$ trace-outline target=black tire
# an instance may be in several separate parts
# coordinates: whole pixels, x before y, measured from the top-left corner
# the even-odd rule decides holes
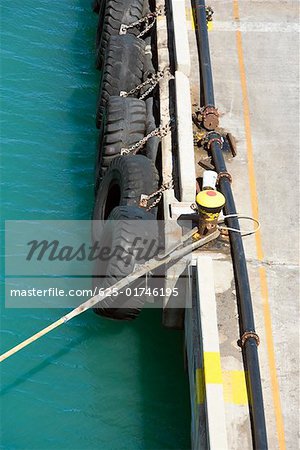
[[[109,98],[103,118],[101,128],[99,135],[99,145],[96,163],[95,174],[95,192],[97,192],[100,182],[106,172],[108,167],[114,158],[121,154],[121,148],[128,148],[139,141],[145,136],[146,130],[146,106],[144,101],[130,97],[125,98],[123,97],[113,96]]]
[[[146,133],[147,135],[153,131],[157,126],[155,121],[154,112],[154,101],[153,97],[150,97],[145,101],[146,105],[146,113],[147,117],[146,122]],[[156,161],[159,145],[161,141],[159,137],[158,136],[154,136],[147,141],[145,148],[145,155],[149,158],[153,160],[154,162]]]
[[[134,270],[135,264],[142,264],[156,255],[158,248],[158,231],[157,222],[151,214],[140,208],[127,206],[125,207],[117,207],[111,213],[106,223],[98,243],[98,249],[108,248],[111,249],[111,254],[106,260],[98,260],[95,267],[95,274],[93,280],[93,289],[105,289],[110,287],[128,275]],[[96,314],[116,320],[132,320],[136,318],[140,312],[147,298],[144,296],[131,296],[124,293],[126,289],[124,287],[123,294],[113,295],[107,298],[93,309]],[[145,282],[142,278],[130,284],[131,292],[141,287],[145,287]],[[147,220],[142,226],[136,223],[137,220]],[[140,244],[140,248],[135,243],[135,239],[141,239]],[[118,252],[114,251],[118,248]]]
[[[115,36],[119,34],[121,24],[128,25],[134,23],[143,17],[144,0],[107,0],[103,17],[99,16],[96,39],[96,66],[99,70],[102,68],[105,51],[108,41],[111,36]],[[140,31],[138,27],[134,27],[127,30],[127,33],[137,36]]]
[[[96,121],[97,128],[100,128],[103,114],[108,100],[110,96],[119,96],[121,91],[129,91],[138,86],[142,81],[144,64],[145,44],[142,40],[130,35],[123,36],[112,36],[109,40],[106,54],[104,67],[100,83],[99,95],[97,108]],[[135,97],[139,96],[139,92],[136,92]]]
[[[142,155],[134,155],[132,156],[119,156],[114,159],[110,165],[100,185],[96,198],[93,214],[93,222],[92,231],[94,241],[99,240],[103,227],[103,221],[107,220],[112,210],[118,206],[139,206],[140,199],[142,194],[149,195],[158,189],[158,173],[152,161]],[[152,208],[152,215],[156,216],[157,208]]]

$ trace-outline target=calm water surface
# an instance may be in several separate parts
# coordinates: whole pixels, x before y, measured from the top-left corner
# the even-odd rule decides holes
[[[1,369],[1,431],[0,448],[5,450],[22,449],[87,449],[120,450],[188,449],[190,418],[187,380],[183,368],[182,333],[161,329],[160,311],[147,310],[135,323],[126,324],[107,321],[89,312],[57,330],[3,363]],[[93,46],[97,16],[90,11],[90,0],[3,0],[1,4],[1,111],[1,161],[3,169],[1,183],[1,244],[5,219],[89,219],[93,198],[93,169],[96,138],[94,115],[99,73],[93,68]],[[2,281],[0,352],[4,351],[60,317],[66,311],[49,309],[26,309],[10,310],[4,308],[4,287]],[[5,269],[2,258],[1,273]]]

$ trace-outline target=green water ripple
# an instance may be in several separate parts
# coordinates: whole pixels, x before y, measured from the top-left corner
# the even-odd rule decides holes
[[[159,311],[144,310],[137,322],[128,324],[117,323],[102,319],[89,312],[50,334],[1,365],[1,385],[0,448],[7,450],[68,450],[123,450],[185,449],[189,447],[189,431],[190,421],[188,383],[183,368],[183,333],[164,330],[161,326],[161,315]],[[90,0],[17,0],[1,2],[1,164],[3,168],[1,182],[1,243],[3,248],[4,220],[13,219],[41,220],[90,219],[93,200],[94,163],[97,138],[94,120],[99,74],[94,68],[94,44],[97,16],[90,11]],[[0,351],[4,351],[54,321],[67,311],[60,309],[5,309],[4,283],[2,278],[0,310],[1,316]],[[3,254],[1,260],[1,274],[4,272]]]

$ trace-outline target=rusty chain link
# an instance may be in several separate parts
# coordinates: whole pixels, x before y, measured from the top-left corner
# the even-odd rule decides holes
[[[156,191],[149,195],[143,194],[141,196],[139,205],[144,208],[147,208],[147,211],[149,211],[158,205],[158,204],[162,198],[163,194],[166,190],[173,189],[173,180],[170,180],[169,182],[162,184],[160,188]],[[148,205],[149,200],[157,196],[159,197],[149,206]]]
[[[127,30],[130,29],[137,27],[143,24],[145,24],[145,29],[136,37],[141,38],[154,26],[158,16],[162,16],[163,12],[161,8],[157,8],[155,12],[152,12],[148,14],[140,19],[128,25],[122,24],[121,24],[119,32],[119,35],[123,35],[127,34]]]
[[[162,125],[155,129],[146,136],[136,143],[127,149],[128,148],[122,148],[120,153],[123,155],[134,154],[146,144],[149,139],[156,136],[162,138],[166,136],[172,129],[174,124],[174,119],[171,119],[166,125],[162,126]]]
[[[144,87],[150,84],[151,85],[147,91],[139,97],[140,100],[144,100],[154,89],[158,84],[160,80],[167,76],[169,80],[170,79],[174,79],[174,77],[171,73],[169,68],[165,68],[164,70],[160,71],[148,78],[143,82],[128,92],[124,91],[121,91],[120,94],[121,97],[127,97],[134,94],[139,91]]]

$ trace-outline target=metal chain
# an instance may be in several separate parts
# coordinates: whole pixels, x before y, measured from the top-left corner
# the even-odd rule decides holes
[[[146,210],[149,211],[158,205],[158,204],[162,198],[164,192],[167,190],[173,189],[173,180],[170,180],[169,182],[162,184],[160,188],[156,191],[151,194],[147,195],[146,194],[142,194],[140,200],[140,206],[148,209]],[[159,197],[149,206],[148,205],[149,200],[157,196]]]
[[[146,20],[145,23],[145,29],[136,37],[141,38],[150,31],[153,27],[157,20],[157,16],[158,15],[154,16],[152,22],[149,23],[149,20]]]
[[[137,27],[145,23],[145,28],[137,37],[141,38],[142,37],[153,27],[156,21],[157,17],[163,14],[162,10],[158,7],[155,11],[150,13],[138,20],[128,25],[122,24],[121,24],[119,32],[119,35],[123,35],[127,34],[127,30],[130,29]],[[153,20],[150,22],[151,18]]]
[[[121,91],[120,94],[121,97],[127,97],[134,94],[139,91],[144,87],[150,84],[151,85],[147,91],[138,98],[142,100],[148,96],[154,89],[158,84],[160,80],[167,76],[169,80],[170,79],[174,79],[174,77],[171,73],[169,68],[165,68],[164,70],[160,71],[148,78],[143,82],[128,92],[124,91]]]
[[[136,143],[127,149],[128,148],[122,148],[120,153],[123,155],[134,154],[146,144],[149,139],[156,136],[162,138],[164,137],[172,130],[174,121],[172,118],[166,125],[162,126],[162,125],[155,129],[146,136]]]
[[[175,79],[175,78],[171,73],[169,69],[170,68],[166,68],[162,71],[160,71],[150,78],[150,81],[151,85],[147,91],[139,97],[140,100],[144,100],[154,89],[158,84],[160,80],[167,76],[168,80]]]

